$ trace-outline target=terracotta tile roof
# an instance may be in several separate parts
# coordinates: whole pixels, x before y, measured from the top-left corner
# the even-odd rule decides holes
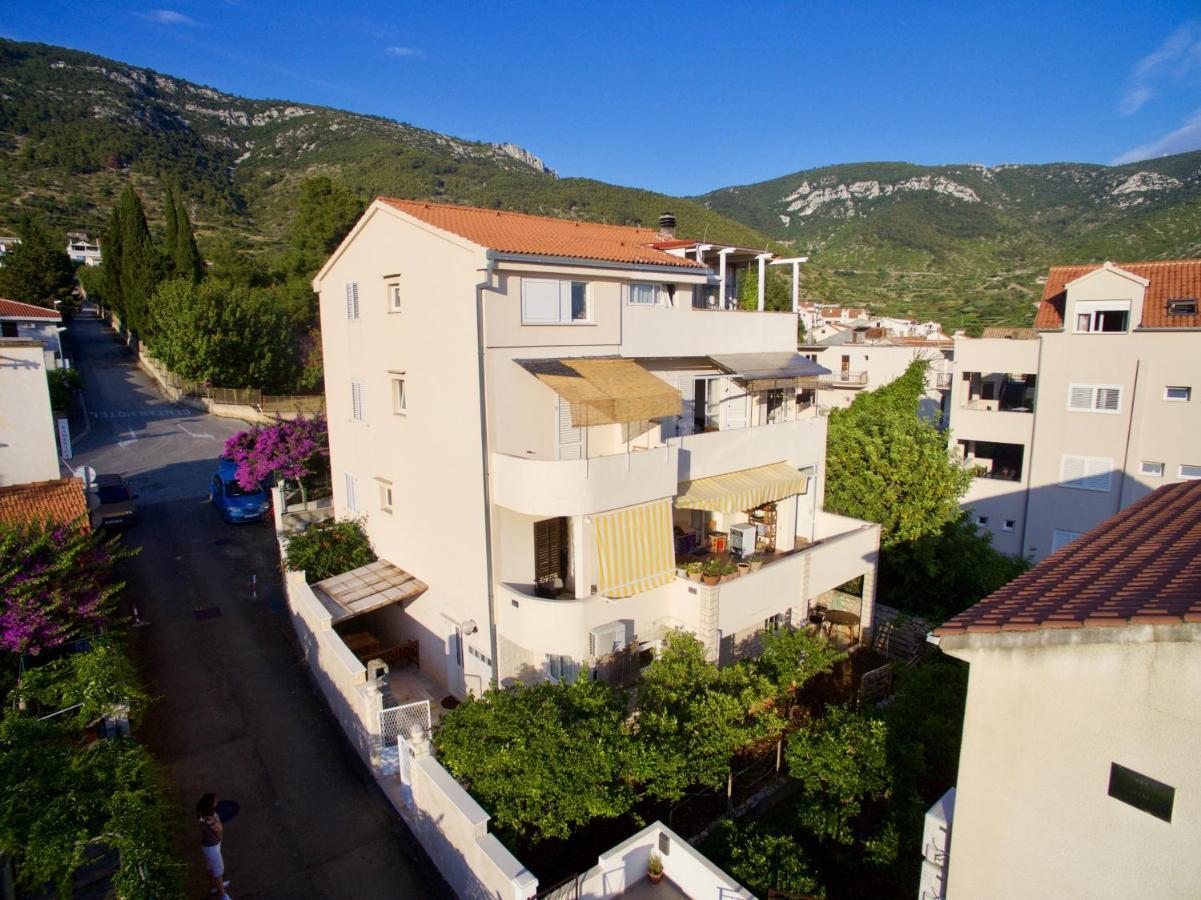
[[[438,204],[381,197],[383,203],[445,231],[451,232],[485,248],[503,252],[637,264],[642,263],[700,270],[707,268],[696,262],[666,253],[651,246],[660,240],[659,231],[650,228],[619,226],[446,204]]]
[[[1201,480],[1163,486],[1053,554],[1037,566],[934,630],[936,635],[1151,624],[1201,623]]]
[[[1201,313],[1192,315],[1168,315],[1168,301],[1174,299],[1201,298],[1201,259],[1126,263],[1112,263],[1115,267],[1149,280],[1144,299],[1141,328],[1201,328]],[[1063,317],[1066,297],[1065,286],[1070,282],[1101,267],[1100,263],[1090,265],[1054,266],[1050,268],[1041,303],[1034,322],[1035,329],[1059,329],[1064,326]]]
[[[0,522],[13,523],[41,522],[48,519],[56,523],[71,523],[80,521],[84,528],[88,528],[87,506],[81,480],[69,477],[62,479],[13,485],[0,487]]]
[[[47,319],[57,321],[61,320],[60,314],[55,310],[10,299],[0,298],[0,317],[10,317]]]

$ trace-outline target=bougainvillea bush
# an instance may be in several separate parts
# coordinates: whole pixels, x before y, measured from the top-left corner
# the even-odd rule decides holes
[[[255,490],[260,483],[274,474],[281,478],[298,482],[304,492],[304,478],[327,471],[329,451],[326,419],[320,415],[310,419],[300,416],[291,420],[278,420],[270,425],[255,426],[228,439],[224,448],[224,456],[237,464],[236,479],[244,490]]]
[[[112,579],[114,562],[133,554],[120,546],[116,538],[107,539],[78,525],[0,523],[0,651],[33,655],[94,632],[110,618],[121,584]]]

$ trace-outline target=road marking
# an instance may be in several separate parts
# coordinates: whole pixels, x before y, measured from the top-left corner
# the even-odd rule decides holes
[[[206,433],[198,433],[190,431],[183,423],[177,423],[178,427],[185,433],[192,437],[213,440],[215,440],[214,435]]]
[[[94,419],[137,418],[166,418],[191,415],[194,411],[186,407],[172,407],[168,408],[157,408],[146,410],[93,410],[88,413]]]
[[[129,436],[130,440],[120,441],[118,442],[119,446],[124,447],[137,442],[137,437],[130,427],[126,432]]]

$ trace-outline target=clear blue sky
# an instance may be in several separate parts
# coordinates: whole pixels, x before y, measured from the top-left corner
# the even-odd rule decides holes
[[[298,2],[273,4],[246,0],[153,0],[145,5],[114,0],[91,7],[61,0],[8,0],[0,6],[0,35],[87,50],[247,96],[290,99],[387,116],[462,137],[523,145],[565,175],[586,176],[683,195],[760,180],[818,165],[869,160],[981,163],[1125,160],[1201,148],[1201,7],[1196,0],[1146,2],[820,3],[489,2],[469,3]]]

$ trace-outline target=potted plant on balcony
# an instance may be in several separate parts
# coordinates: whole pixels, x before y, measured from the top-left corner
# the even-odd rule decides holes
[[[708,586],[716,586],[722,579],[724,567],[719,558],[714,557],[706,561],[702,568],[702,581]]]
[[[658,884],[661,880],[663,876],[663,862],[661,857],[657,851],[652,850],[648,859],[648,880],[653,884]]]
[[[737,563],[736,569],[739,577],[747,575],[752,569],[750,562],[746,560],[742,560]]]
[[[733,564],[727,564],[722,567],[722,581],[727,581],[732,580],[738,577],[739,573],[738,567]]]
[[[748,559],[749,566],[751,571],[757,571],[762,568],[764,561],[764,556],[760,553],[753,553]]]
[[[701,582],[703,574],[703,563],[698,560],[688,563],[686,568],[687,576],[692,582]]]

